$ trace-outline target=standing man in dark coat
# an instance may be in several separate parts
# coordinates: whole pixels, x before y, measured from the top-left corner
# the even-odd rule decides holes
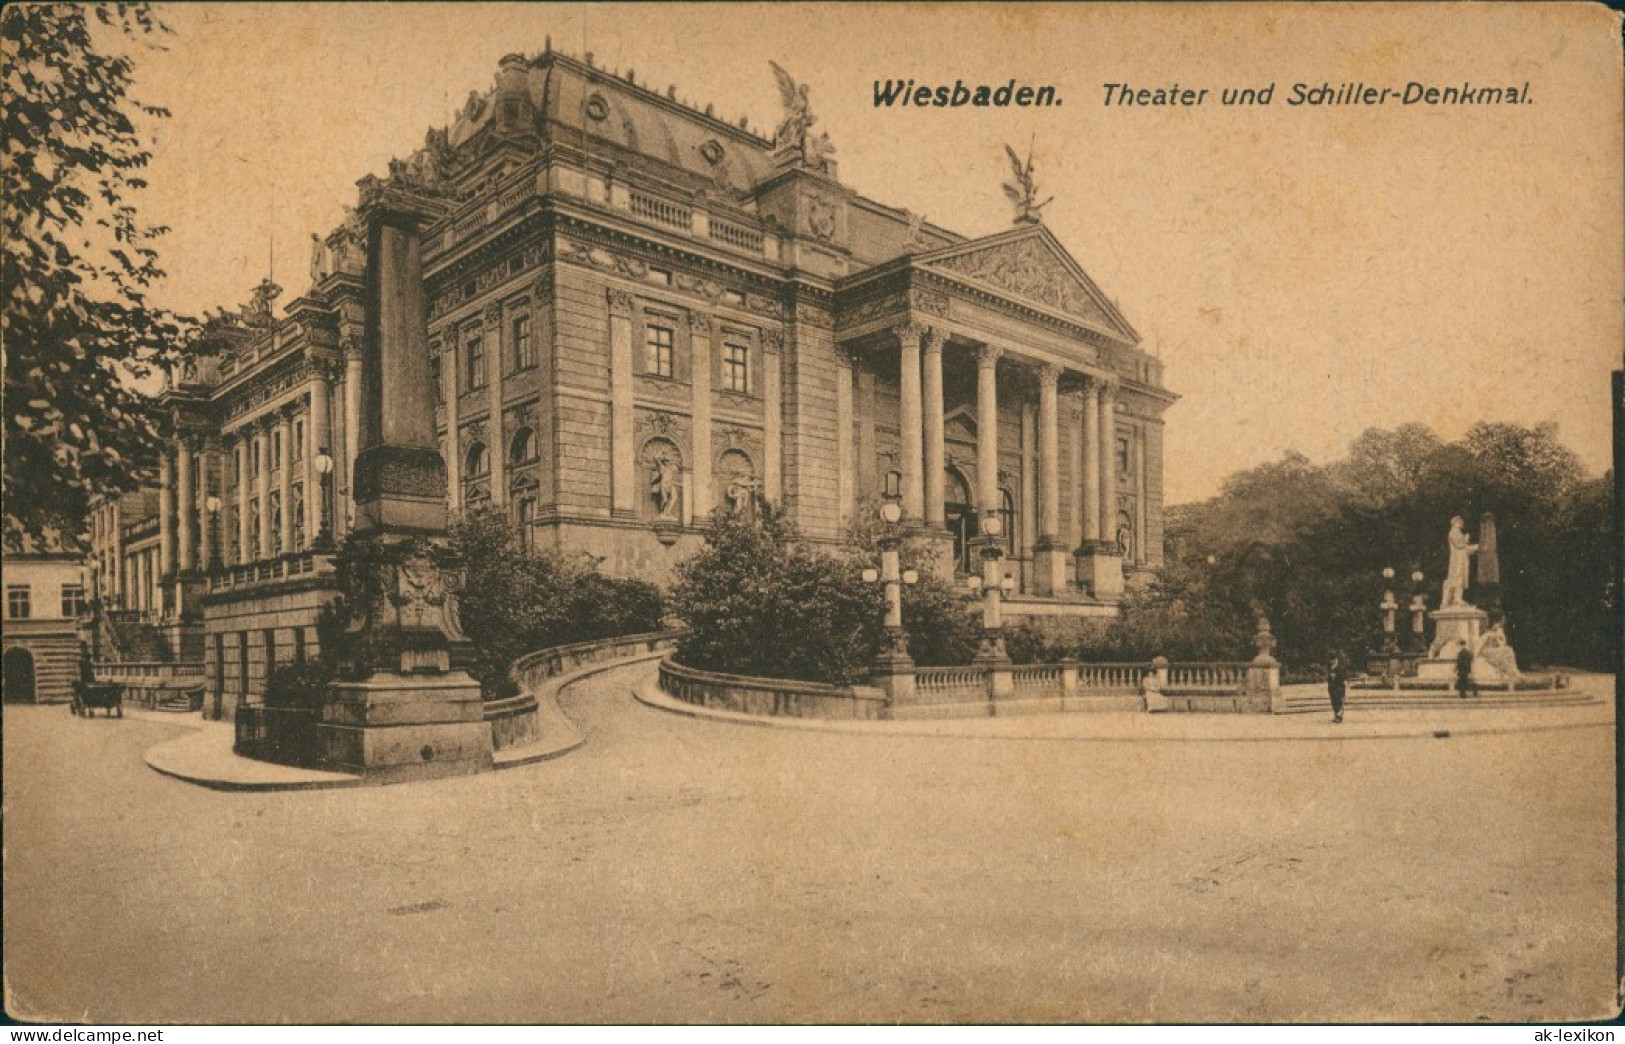
[[[1334,652],[1329,664],[1327,685],[1333,714],[1332,723],[1341,723],[1343,719],[1343,708],[1346,691],[1347,672],[1342,655]]]
[[[1456,657],[1455,665],[1456,687],[1458,694],[1463,698],[1467,697],[1469,686],[1472,691],[1472,695],[1477,698],[1480,694],[1478,686],[1473,676],[1473,654],[1468,644],[1464,642]]]

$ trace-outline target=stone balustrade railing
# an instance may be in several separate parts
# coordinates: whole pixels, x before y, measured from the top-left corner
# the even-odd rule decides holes
[[[669,656],[660,662],[659,685],[672,698],[695,705],[748,714],[831,719],[880,719],[889,717],[889,706],[885,693],[869,686],[841,686],[780,679],[740,676],[700,670],[677,664]]]
[[[201,681],[204,676],[204,665],[198,662],[131,661],[104,661],[93,664],[93,670],[98,681],[123,683],[146,682],[159,682],[165,680],[183,681],[190,685]]]
[[[504,699],[486,701],[483,706],[483,719],[491,725],[494,750],[522,746],[538,736],[538,695],[544,692],[550,680],[596,663],[607,662],[670,649],[681,631],[671,630],[575,643],[539,650],[516,659],[509,672],[519,691],[518,695]]]
[[[209,575],[210,592],[229,590],[319,573],[332,572],[332,552],[305,549],[269,559],[223,567]]]
[[[1247,684],[1250,665],[1245,662],[1186,662],[1168,665],[1165,691],[1223,692],[1244,690]]]

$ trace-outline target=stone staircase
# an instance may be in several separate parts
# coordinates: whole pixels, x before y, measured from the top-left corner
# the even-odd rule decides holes
[[[1602,702],[1590,693],[1571,689],[1528,689],[1509,692],[1503,689],[1482,688],[1479,696],[1463,698],[1446,689],[1392,688],[1365,689],[1350,687],[1345,700],[1345,711],[1441,709],[1467,710],[1478,709],[1524,709],[1597,705]],[[1330,714],[1330,702],[1324,685],[1297,685],[1283,688],[1281,714]]]
[[[160,628],[141,619],[138,613],[130,611],[114,611],[97,614],[96,622],[100,659],[104,661],[129,662],[166,662],[173,658],[167,641]]]

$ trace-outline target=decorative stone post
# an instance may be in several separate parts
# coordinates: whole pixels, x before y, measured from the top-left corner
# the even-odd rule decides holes
[[[1271,632],[1269,621],[1261,614],[1257,620],[1258,630],[1253,638],[1257,653],[1248,668],[1247,690],[1249,702],[1260,704],[1260,709],[1267,708],[1270,713],[1281,713],[1285,711],[1279,680],[1279,663],[1272,655],[1276,642]]]
[[[326,765],[363,774],[371,783],[476,773],[492,766],[492,742],[477,682],[451,664],[454,647],[464,644],[456,609],[456,579],[446,542],[446,466],[438,450],[429,378],[425,299],[418,228],[439,209],[439,201],[421,196],[397,176],[386,183],[363,178],[361,214],[368,228],[368,312],[363,361],[360,451],[355,462],[356,530],[338,571],[350,614],[341,680],[331,685],[318,733]]]

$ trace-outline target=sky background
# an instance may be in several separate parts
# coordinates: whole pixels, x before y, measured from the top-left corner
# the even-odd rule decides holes
[[[1339,457],[1362,430],[1421,420],[1452,439],[1478,419],[1552,423],[1594,474],[1610,466],[1609,370],[1619,367],[1625,338],[1625,204],[1622,200],[1622,89],[1616,16],[1594,5],[1407,7],[786,5],[159,5],[173,32],[162,51],[137,51],[136,97],[174,113],[151,125],[154,154],[142,217],[174,228],[160,245],[169,280],[156,297],[186,311],[240,304],[272,263],[286,303],[306,289],[311,231],[328,232],[355,198],[355,180],[420,147],[427,127],[444,125],[472,89],[489,89],[501,55],[553,46],[623,72],[770,133],[781,111],[770,58],[810,85],[813,111],[838,148],[840,179],[861,193],[974,237],[1009,227],[1004,143],[1034,147],[1046,222],[1165,362],[1167,384],[1183,398],[1167,413],[1166,500],[1174,504],[1213,495],[1226,475],[1296,449],[1321,463]],[[1530,85],[1533,104],[1511,107],[1286,107],[1292,82],[1402,86],[1411,79],[1439,85]],[[874,80],[911,77],[923,83],[1052,83],[1064,103],[1051,109],[876,109]],[[1103,83],[1209,88],[1208,105],[1182,109],[1104,107]],[[1277,82],[1272,106],[1228,109],[1215,104],[1222,87],[1260,87]]]

